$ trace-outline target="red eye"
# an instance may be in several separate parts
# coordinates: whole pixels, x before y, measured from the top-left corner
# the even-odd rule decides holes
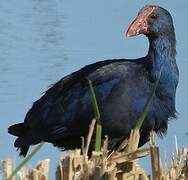
[[[158,15],[156,14],[151,14],[150,18],[151,17],[153,19],[157,19],[158,17]]]

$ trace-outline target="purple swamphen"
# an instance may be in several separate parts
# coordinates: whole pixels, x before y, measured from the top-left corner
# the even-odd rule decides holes
[[[89,91],[87,79],[90,79],[93,83],[100,110],[103,135],[108,135],[111,143],[111,149],[115,148],[114,141],[116,145],[125,138],[129,136],[131,129],[135,127],[137,121],[143,110],[145,104],[150,94],[158,76],[158,73],[163,65],[163,68],[157,89],[147,116],[141,128],[141,135],[139,147],[148,141],[149,133],[152,129],[160,134],[164,134],[167,130],[169,118],[174,118],[176,113],[175,104],[175,98],[179,75],[176,63],[176,41],[172,17],[168,11],[161,7],[154,5],[147,5],[140,10],[137,16],[128,29],[127,36],[135,36],[143,33],[149,40],[149,47],[148,54],[144,57],[136,59],[113,59],[102,61],[88,65],[77,71],[71,74],[66,76],[49,88],[43,96],[35,102],[26,115],[24,122],[10,126],[8,132],[17,137],[14,146],[20,150],[20,155],[26,156],[30,146],[44,141],[51,143],[64,150],[79,148],[81,145],[81,136],[86,137],[88,133],[89,126],[94,115],[92,107],[92,103]]]

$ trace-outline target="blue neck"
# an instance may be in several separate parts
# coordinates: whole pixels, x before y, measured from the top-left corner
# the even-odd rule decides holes
[[[149,61],[149,67],[152,78],[156,79],[156,77],[158,73],[162,66],[165,66],[165,69],[169,71],[171,70],[173,71],[173,70],[172,66],[176,66],[176,61],[175,57],[176,53],[176,48],[175,35],[174,33],[169,36],[170,35],[162,35],[158,37],[149,37],[150,46],[149,47],[148,56],[147,54]],[[161,74],[165,75],[164,73]],[[167,72],[169,73],[171,72]]]
[[[175,104],[175,99],[174,99],[178,82],[179,76],[178,68],[176,64],[176,58],[175,60],[176,51],[175,34],[174,36],[169,38],[169,36],[162,36],[155,38],[149,38],[150,44],[149,51],[147,56],[149,60],[147,64],[148,66],[148,70],[151,81],[155,81],[158,77],[159,72],[162,66],[162,71],[158,87],[161,96],[170,98],[171,99],[173,103],[171,104]]]

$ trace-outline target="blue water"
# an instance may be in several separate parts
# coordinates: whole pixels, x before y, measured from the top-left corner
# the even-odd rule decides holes
[[[67,74],[78,69],[87,64],[110,58],[134,58],[143,56],[147,53],[148,43],[146,38],[142,35],[134,38],[125,38],[125,32],[130,23],[136,15],[138,10],[146,4],[158,4],[168,9],[173,15],[177,38],[177,61],[180,71],[180,80],[177,92],[176,104],[179,113],[178,120],[170,122],[167,136],[163,139],[158,141],[160,145],[162,155],[165,150],[171,153],[174,147],[174,135],[178,136],[179,143],[180,147],[187,146],[188,137],[185,135],[188,130],[187,119],[188,112],[187,109],[188,101],[187,94],[188,90],[187,79],[188,74],[187,47],[188,38],[187,33],[188,24],[186,23],[188,0],[174,1],[135,1],[129,1],[121,0],[117,1],[109,0],[94,0],[96,1],[82,0],[77,1],[69,0],[8,0],[10,1],[1,0],[0,3],[0,101],[0,117],[1,121],[0,132],[0,159],[10,158],[15,159],[17,164],[21,159],[13,146],[15,138],[7,133],[7,127],[12,124],[17,123],[23,120],[27,111],[31,106],[34,101],[38,99],[49,86]],[[63,153],[57,149],[50,145],[46,144],[38,154],[33,159],[29,164],[35,164],[39,159],[50,158],[52,161],[52,169],[56,166],[59,158]],[[55,179],[53,169],[51,172],[51,179]],[[147,162],[143,162],[144,166],[149,167]]]

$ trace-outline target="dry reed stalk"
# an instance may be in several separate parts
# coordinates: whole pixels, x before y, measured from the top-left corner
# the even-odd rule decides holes
[[[48,180],[49,169],[50,165],[50,159],[46,159],[44,160],[39,162],[35,168],[33,169],[33,173],[37,175],[38,177],[38,179],[43,180]]]
[[[123,140],[123,141],[117,149],[117,152],[119,152],[125,149],[128,144],[128,139],[127,138]]]
[[[1,166],[3,174],[5,178],[8,178],[12,172],[13,168],[13,161],[11,159],[7,159],[7,160],[2,161]],[[13,180],[16,178],[12,178],[12,180]]]
[[[171,180],[171,179],[186,180],[188,179],[187,173],[188,167],[188,162],[187,155],[188,150],[185,148],[182,149],[178,148],[177,138],[175,135],[175,153],[172,160],[170,168],[166,171],[167,177]]]
[[[126,173],[123,173],[123,175],[122,180],[148,180],[148,178],[145,174],[143,170],[138,164],[134,162],[132,165],[132,170]]]
[[[185,177],[185,179],[188,179],[188,149],[186,148],[184,148],[184,165],[183,170]]]
[[[91,140],[93,133],[96,121],[96,119],[93,119],[89,128],[89,132],[86,140],[86,147],[82,149],[84,149],[83,155],[84,154],[86,157],[88,155],[89,145],[90,147]]]
[[[140,129],[136,128],[132,130],[131,131],[128,142],[128,147],[127,151],[128,153],[136,151],[138,148],[139,141],[140,139],[140,135],[139,130]]]
[[[28,180],[29,179],[29,175],[30,169],[28,167],[24,166],[24,168],[23,166],[19,172],[18,170],[17,176],[19,180]]]
[[[161,172],[160,167],[159,152],[159,148],[155,146],[151,146],[150,151],[151,155],[151,159],[152,169],[153,180],[160,180]]]
[[[83,174],[85,167],[83,165],[85,161],[85,159],[83,155],[81,155],[81,151],[80,150],[76,150],[74,151],[70,151],[69,154],[60,160],[56,173],[56,179],[59,180],[70,180],[79,179],[79,177],[83,176]]]
[[[127,161],[130,161],[140,158],[147,156],[150,154],[150,148],[146,148],[142,149],[139,149],[133,152],[125,154],[120,153],[111,157],[110,158],[109,160],[113,162],[115,161],[115,162],[119,163]]]
[[[152,131],[150,134],[150,148],[151,160],[152,170],[152,174],[153,180],[160,180],[161,178],[161,174],[160,161],[159,148],[156,144],[155,133]]]
[[[17,174],[17,175],[19,178],[19,180],[48,180],[49,178],[48,176],[50,164],[50,159],[44,159],[46,160],[39,161],[36,166],[37,167],[31,168],[24,166]]]

